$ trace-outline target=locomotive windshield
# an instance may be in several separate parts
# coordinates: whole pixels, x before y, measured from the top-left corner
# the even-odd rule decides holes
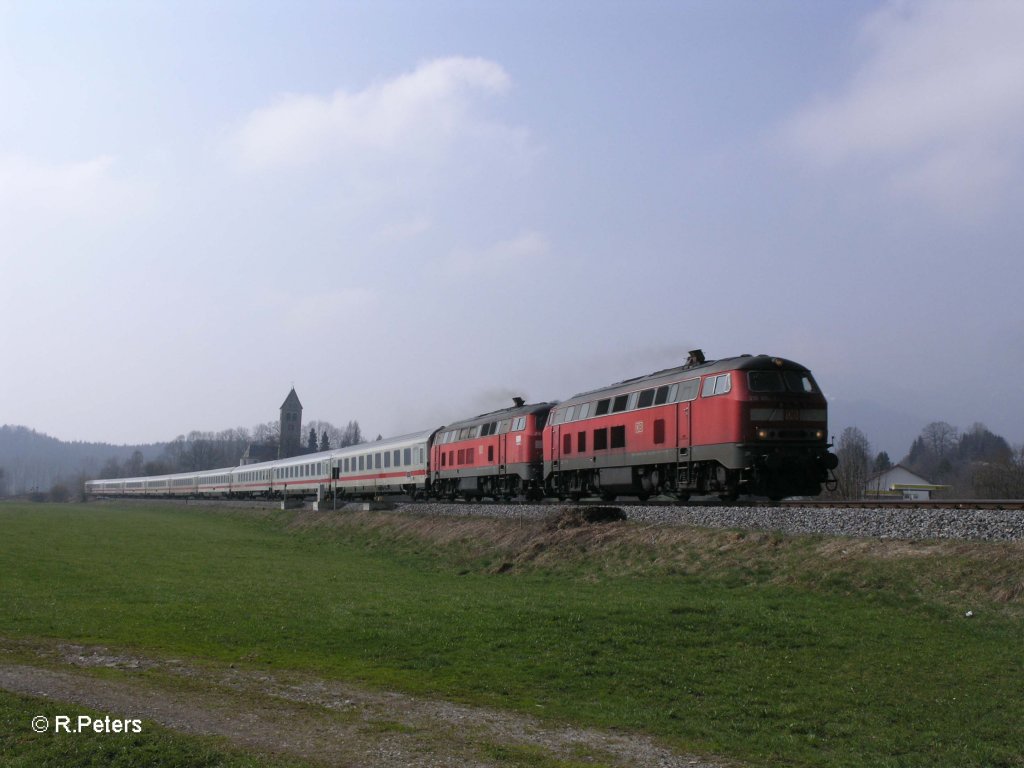
[[[767,371],[748,371],[748,386],[750,391],[759,393],[792,392],[806,394],[814,393],[818,391],[816,384],[808,372],[788,371],[782,372],[769,370]]]

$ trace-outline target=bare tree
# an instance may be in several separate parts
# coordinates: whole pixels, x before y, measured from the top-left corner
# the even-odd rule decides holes
[[[838,440],[836,454],[840,462],[835,472],[837,483],[837,493],[840,498],[849,499],[858,499],[862,497],[867,482],[870,463],[870,444],[863,432],[855,427],[846,427]]]
[[[363,442],[363,438],[358,421],[349,421],[342,433],[341,438],[337,447],[345,447],[359,444]]]
[[[921,435],[925,443],[930,449],[934,457],[940,461],[953,451],[956,445],[958,436],[958,430],[947,422],[937,421],[929,424],[923,429]]]

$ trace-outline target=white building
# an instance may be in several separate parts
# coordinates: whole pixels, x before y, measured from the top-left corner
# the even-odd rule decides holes
[[[902,465],[896,465],[869,478],[865,487],[864,497],[868,499],[907,500],[929,500],[933,492],[945,489],[950,486],[933,484],[926,479],[914,473]]]

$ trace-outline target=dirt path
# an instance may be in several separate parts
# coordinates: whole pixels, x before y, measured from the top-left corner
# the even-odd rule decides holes
[[[656,766],[660,768],[722,768],[723,764],[674,753],[645,736],[545,725],[527,715],[367,689],[299,673],[258,671],[127,654],[97,646],[34,643],[0,639],[0,689],[80,705],[120,717],[141,718],[183,733],[222,736],[241,748],[272,754],[285,754],[330,765],[389,768],[399,765],[425,768],[501,766],[500,748],[524,748],[553,758],[620,766]],[[115,671],[98,677],[96,669]]]

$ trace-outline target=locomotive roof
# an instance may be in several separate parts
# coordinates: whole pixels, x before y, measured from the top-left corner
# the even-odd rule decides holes
[[[451,429],[468,427],[489,422],[549,411],[556,403],[544,402],[533,404],[525,404],[521,406],[515,406],[479,415],[471,418],[445,425],[440,431],[446,431]]]
[[[736,370],[790,370],[809,371],[806,367],[790,360],[766,355],[745,355],[693,364],[687,364],[628,379],[600,388],[576,394],[558,404],[562,406],[592,399],[597,396],[608,396],[637,389],[647,385],[656,385],[720,372]]]

